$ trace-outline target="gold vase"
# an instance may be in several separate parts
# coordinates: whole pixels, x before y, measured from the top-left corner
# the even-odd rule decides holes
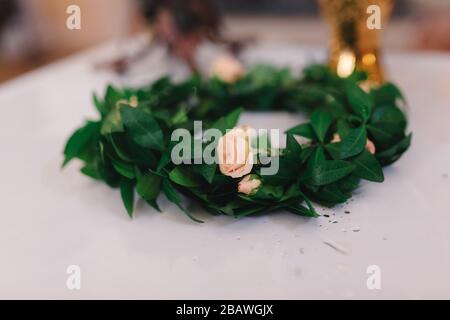
[[[369,81],[378,84],[382,83],[385,79],[381,61],[380,60],[380,36],[381,30],[377,29],[370,29],[367,22],[370,16],[368,12],[368,7],[372,5],[378,5],[381,21],[381,29],[384,28],[389,18],[394,4],[394,0],[319,0],[322,11],[331,28],[330,55],[330,66],[340,77],[347,77],[356,69],[368,72]]]

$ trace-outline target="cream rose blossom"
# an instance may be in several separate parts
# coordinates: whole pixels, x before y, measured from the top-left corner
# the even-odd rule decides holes
[[[215,59],[212,64],[211,69],[211,74],[218,77],[218,78],[227,83],[233,83],[240,78],[245,74],[245,69],[238,60],[233,57],[229,55],[222,55]]]
[[[367,139],[366,145],[365,147],[368,152],[372,154],[374,154],[376,153],[376,149],[375,145],[371,140]],[[332,143],[336,143],[341,142],[341,139],[339,134],[337,133],[335,133],[331,142]]]
[[[250,195],[254,194],[260,186],[261,184],[261,180],[255,175],[247,175],[239,182],[238,187],[238,192],[243,194]]]
[[[242,126],[240,127],[236,127],[220,138],[217,147],[217,152],[220,172],[225,175],[234,178],[240,178],[250,173],[253,167],[253,156],[254,154],[251,146],[250,128]]]

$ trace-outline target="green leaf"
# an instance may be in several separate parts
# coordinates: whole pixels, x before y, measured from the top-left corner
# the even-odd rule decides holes
[[[353,174],[350,175],[337,182],[339,188],[345,192],[350,192],[354,190],[359,186],[360,182],[361,179],[355,175]]]
[[[265,200],[272,200],[276,201],[280,200],[283,195],[284,189],[282,186],[275,186],[264,184],[258,188],[258,189],[256,193],[252,196],[252,198]]]
[[[224,134],[226,133],[227,129],[231,129],[235,127],[237,124],[239,120],[240,116],[243,111],[243,108],[237,108],[231,112],[226,116],[221,118],[212,125],[212,128],[215,128],[219,130]]]
[[[398,87],[393,84],[388,82],[384,84],[378,88],[376,88],[371,91],[371,95],[373,96],[376,105],[381,105],[386,104],[395,105],[397,99],[401,99],[401,100],[405,101],[404,97],[398,88]]]
[[[105,103],[100,100],[96,94],[93,94],[92,97],[93,102],[97,110],[101,116],[102,116],[106,115],[108,111],[105,105]]]
[[[284,151],[284,156],[287,161],[292,163],[295,165],[299,166],[301,162],[302,151],[302,147],[301,146],[292,134],[287,134],[287,137],[286,148]]]
[[[292,213],[300,216],[309,217],[316,217],[318,216],[316,212],[314,212],[307,208],[299,204],[297,205],[290,205],[284,208],[288,211]]]
[[[102,180],[102,176],[96,164],[86,164],[80,171],[85,175],[95,180]]]
[[[380,164],[374,156],[365,149],[363,152],[352,161],[356,167],[353,174],[363,179],[375,182],[383,182],[384,178],[383,171]]]
[[[181,186],[189,188],[192,188],[199,187],[201,184],[198,178],[188,167],[182,166],[177,166],[170,172],[169,176],[170,180]]]
[[[98,140],[99,135],[100,123],[96,122],[88,121],[84,126],[76,131],[69,139],[65,147],[64,151],[65,159],[63,165],[63,167],[67,165],[72,159],[79,157],[88,148],[94,143]]]
[[[376,154],[377,159],[380,161],[381,165],[388,165],[394,162],[399,159],[404,152],[408,149],[411,143],[412,135],[413,134],[410,134],[393,146]]]
[[[316,136],[312,127],[310,123],[303,123],[288,130],[286,133],[296,135],[298,135],[312,140],[316,139]]]
[[[339,119],[337,123],[337,129],[339,136],[340,134],[341,139],[344,139],[349,133],[351,129],[348,123],[343,119]]]
[[[163,190],[163,191],[165,195],[168,200],[176,205],[182,211],[192,220],[198,223],[205,223],[202,221],[197,219],[190,214],[189,211],[184,208],[181,203],[182,201],[176,189],[172,186],[171,182],[167,179],[163,179],[163,184],[162,182]]]
[[[124,130],[120,111],[120,107],[114,107],[107,115],[104,120],[101,129],[101,135],[105,135],[113,133],[123,132]]]
[[[345,159],[357,155],[363,151],[367,142],[367,131],[365,125],[355,129],[350,129],[345,137],[340,144],[340,159]]]
[[[341,146],[342,142],[338,142],[340,143],[332,143],[325,145],[325,149],[331,158],[335,160],[340,160],[341,158]]]
[[[319,216],[315,209],[310,200],[306,195],[301,192],[300,193],[302,198],[305,202],[306,203],[309,210],[313,215],[313,217],[319,217]]]
[[[154,170],[157,166],[159,161],[156,152],[148,148],[146,148],[139,146],[135,143],[133,141],[129,141],[127,144],[127,148],[129,149],[129,153],[133,159],[133,161],[136,165]]]
[[[111,159],[111,162],[115,170],[121,175],[129,179],[134,179],[135,177],[135,170],[133,165],[122,162],[115,159]]]
[[[347,81],[345,89],[348,101],[352,110],[363,118],[363,120],[367,120],[369,117],[374,104],[373,99],[370,95],[360,88],[357,84],[353,82]]]
[[[320,190],[314,195],[316,199],[328,205],[334,205],[339,203],[343,203],[348,200],[349,196],[341,191],[339,187],[335,184],[331,184],[320,188]]]
[[[160,192],[161,188],[161,184],[162,178],[159,176],[151,172],[147,172],[144,174],[137,174],[137,182],[136,189],[138,194],[148,203],[153,206],[156,210],[160,211],[160,210],[156,202],[156,200]]]
[[[135,143],[142,147],[149,148],[155,150],[163,150],[164,146],[163,134],[161,129],[153,117],[142,110],[138,108],[134,108],[123,106],[121,109],[122,120],[127,132]]]
[[[311,116],[311,125],[320,142],[324,142],[327,133],[329,128],[332,123],[333,119],[331,115],[326,112],[320,111],[315,111]]]
[[[206,181],[210,184],[212,184],[214,179],[215,174],[217,170],[217,164],[211,164],[211,165],[203,163],[204,164],[195,165],[193,166],[195,171],[199,174],[204,177]]]
[[[403,112],[398,108],[394,106],[384,105],[375,109],[370,119],[370,123],[376,126],[382,126],[391,128],[397,130],[397,132],[403,133],[406,128],[407,122],[406,118]]]
[[[116,105],[117,101],[119,101],[123,96],[121,92],[112,86],[110,84],[107,88],[105,95],[105,101],[106,107],[110,110],[112,110]]]
[[[189,120],[187,114],[186,108],[181,108],[173,117],[171,120],[171,124],[175,126],[186,122]]]
[[[122,200],[130,218],[134,217],[133,216],[134,206],[134,193],[135,181],[126,178],[122,178],[120,182],[120,188]]]
[[[315,186],[321,186],[329,184],[339,180],[348,175],[355,169],[355,165],[349,162],[340,160],[328,160],[321,164],[312,167],[307,169],[304,176],[300,178],[301,182]]]
[[[302,164],[306,162],[310,157],[314,151],[315,148],[310,146],[305,148],[302,151],[301,158],[301,162]]]
[[[373,139],[377,146],[388,146],[394,142],[396,141],[396,136],[391,133],[387,131],[377,127],[370,124],[367,127],[368,131],[370,135]]]
[[[167,148],[162,154],[158,164],[157,169],[156,171],[159,173],[167,166],[171,163],[171,148]]]
[[[313,152],[310,157],[308,161],[308,167],[313,167],[322,164],[326,161],[325,154],[323,148],[320,146],[316,146],[318,147],[315,147]]]
[[[130,158],[122,145],[120,136],[117,135],[119,134],[113,134],[108,137],[114,150],[118,157],[123,161],[127,162],[131,162],[134,161]]]

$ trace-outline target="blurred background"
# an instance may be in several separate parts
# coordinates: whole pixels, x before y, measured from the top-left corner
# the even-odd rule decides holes
[[[87,48],[109,41],[125,39],[151,30],[177,54],[189,62],[190,46],[195,46],[198,37],[215,38],[233,45],[255,42],[326,46],[328,39],[328,29],[320,14],[317,2],[312,0],[212,0],[215,10],[203,6],[203,0],[0,0],[0,82],[6,81],[28,71]],[[415,51],[450,51],[450,0],[396,0],[394,14],[384,35],[384,47],[388,49]],[[67,14],[67,6],[76,4],[81,8],[81,30],[68,30],[66,26]],[[201,26],[207,26],[207,30],[190,37],[188,32],[178,32],[171,27],[173,20],[181,31],[191,30]],[[165,5],[171,8],[169,16],[161,9]],[[194,15],[185,15],[186,8],[193,9]],[[120,61],[116,61],[116,67],[121,68]]]

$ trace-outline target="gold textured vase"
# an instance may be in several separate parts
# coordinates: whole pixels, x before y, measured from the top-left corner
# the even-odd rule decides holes
[[[379,84],[384,81],[384,74],[380,57],[380,29],[370,29],[367,22],[371,15],[368,11],[369,6],[375,5],[379,8],[378,12],[381,23],[381,28],[383,30],[389,18],[394,4],[394,0],[319,0],[323,13],[331,27],[330,56],[330,66],[340,77],[347,77],[356,69],[367,71],[369,77],[369,81]]]

